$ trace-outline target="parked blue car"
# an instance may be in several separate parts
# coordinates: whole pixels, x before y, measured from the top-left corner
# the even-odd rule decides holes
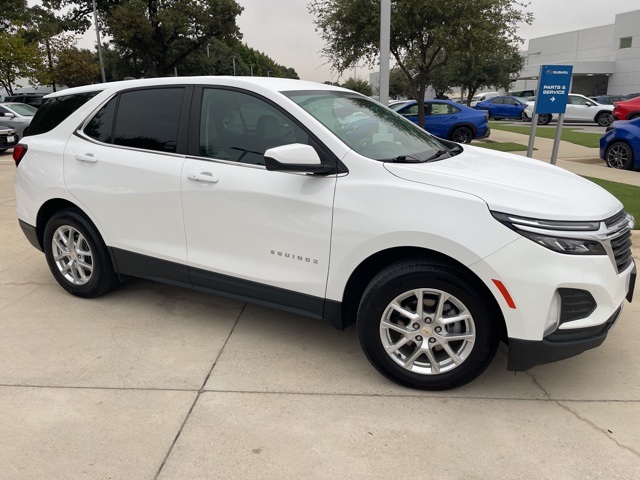
[[[640,117],[631,120],[623,121],[615,121],[612,126],[608,127],[606,132],[600,140],[600,158],[604,160],[608,167],[628,170],[640,168]]]
[[[477,103],[475,108],[478,110],[485,110],[489,112],[489,117],[498,120],[505,118],[521,119],[524,120],[523,116],[523,112],[526,107],[526,103],[523,99],[513,96],[499,96]]]
[[[448,100],[425,100],[425,123],[422,127],[430,133],[438,137],[451,140],[458,143],[470,143],[473,139],[486,138],[490,135],[490,131],[487,114]],[[394,108],[397,112],[418,125],[418,103],[414,100]]]

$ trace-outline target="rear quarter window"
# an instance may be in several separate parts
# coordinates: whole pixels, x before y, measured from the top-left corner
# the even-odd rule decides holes
[[[100,92],[98,91],[93,91],[50,98],[46,99],[38,110],[29,126],[25,131],[25,135],[36,135],[48,132],[55,128],[79,108]]]

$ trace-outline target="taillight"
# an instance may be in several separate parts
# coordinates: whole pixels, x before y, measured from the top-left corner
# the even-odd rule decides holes
[[[21,160],[22,160],[28,149],[27,145],[21,144],[17,144],[13,149],[13,157],[16,167],[18,166]]]

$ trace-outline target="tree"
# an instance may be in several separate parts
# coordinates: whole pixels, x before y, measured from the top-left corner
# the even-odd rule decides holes
[[[31,76],[35,70],[41,66],[41,57],[38,51],[38,47],[37,43],[26,40],[24,30],[20,29],[12,33],[4,32],[0,32],[0,87],[4,88],[9,94],[13,94],[13,88],[17,79],[22,77],[27,78]]]
[[[389,94],[390,98],[408,98],[412,96],[412,91],[411,86],[405,74],[400,68],[395,67],[390,70],[389,83]]]
[[[134,52],[149,77],[173,75],[175,68],[180,66],[190,54],[204,50],[215,38],[226,42],[237,41],[242,37],[235,19],[244,9],[234,0],[97,0],[96,4],[101,17],[100,21],[104,32],[112,37],[114,44],[119,48]],[[85,18],[92,15],[91,0],[59,0],[68,6],[72,6],[71,15],[75,18]]]
[[[0,3],[0,32],[14,31],[17,24],[25,20],[27,9],[27,0],[2,0]]]
[[[62,50],[58,53],[54,71],[54,75],[58,84],[62,84],[71,87],[79,86],[93,83],[100,77],[100,66],[96,54],[86,49],[78,49],[74,47],[70,47]]]
[[[524,59],[514,45],[504,42],[500,38],[492,39],[488,38],[485,42],[477,42],[466,51],[458,53],[452,62],[451,69],[451,76],[456,79],[457,85],[467,92],[467,104],[470,105],[471,100],[478,90],[487,87],[508,90],[513,81],[514,76],[521,70],[524,64]]]
[[[463,47],[468,38],[478,32],[489,31],[493,35],[501,36],[514,43],[520,41],[515,32],[519,22],[531,22],[531,15],[520,10],[524,5],[515,0],[392,0],[390,48],[391,54],[409,82],[413,98],[418,101],[419,125],[424,123],[424,98],[427,86],[432,82],[434,72],[447,63],[450,54]],[[380,0],[313,0],[308,9],[316,16],[315,23],[326,43],[323,52],[329,59],[336,71],[341,72],[361,61],[374,65],[379,51]]]
[[[344,84],[340,85],[343,87],[360,93],[364,95],[368,96],[372,95],[372,89],[370,84],[365,80],[357,78],[350,77],[350,78],[346,80]]]

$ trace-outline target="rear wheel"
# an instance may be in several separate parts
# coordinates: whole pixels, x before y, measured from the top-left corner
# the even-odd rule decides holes
[[[633,152],[629,145],[623,142],[613,142],[607,149],[605,155],[607,166],[611,168],[621,169],[625,169],[629,170],[633,168],[634,162]]]
[[[444,263],[417,259],[399,262],[390,266],[378,274],[367,287],[359,308],[357,325],[361,345],[368,359],[381,374],[398,384],[419,389],[438,390],[455,388],[470,382],[482,373],[494,357],[499,341],[498,330],[492,322],[488,303],[465,272],[455,266]]]
[[[113,269],[107,249],[100,235],[92,224],[76,210],[67,209],[56,213],[47,223],[44,233],[44,247],[46,260],[54,277],[63,288],[74,295],[87,298],[96,297],[104,294],[115,288],[119,282],[118,276]]]
[[[527,114],[523,111],[522,111],[520,115],[520,119],[523,121],[528,122],[530,121],[530,119]]]
[[[542,114],[538,115],[538,125],[546,125],[550,123],[552,119],[552,116],[549,114]]]
[[[469,144],[473,139],[473,134],[472,130],[468,127],[459,127],[455,128],[451,134],[450,139],[455,142]]]

